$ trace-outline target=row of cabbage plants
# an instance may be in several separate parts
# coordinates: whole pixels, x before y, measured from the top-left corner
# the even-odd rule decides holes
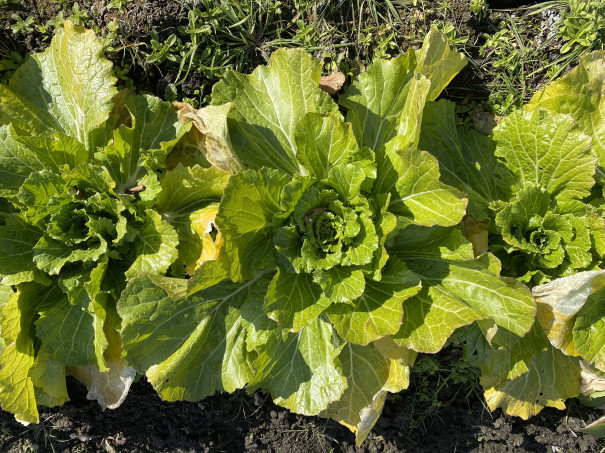
[[[163,399],[197,401],[218,391],[231,392],[243,388],[270,392],[274,402],[297,413],[333,418],[352,430],[361,444],[380,415],[387,394],[405,389],[417,354],[439,352],[456,330],[465,336],[465,359],[482,370],[481,381],[489,407],[528,419],[546,406],[564,408],[565,399],[581,396],[586,404],[601,405],[605,394],[605,86],[605,53],[590,54],[569,74],[537,94],[525,108],[503,119],[488,136],[459,125],[451,102],[436,98],[467,62],[461,54],[451,51],[443,34],[430,32],[422,48],[370,66],[338,94],[330,95],[320,87],[322,62],[301,50],[280,50],[249,76],[231,71],[213,88],[211,105],[199,109],[117,89],[116,79],[95,35],[66,22],[45,52],[28,58],[0,94],[0,403],[24,423],[38,422],[38,405],[57,406],[68,400],[65,377],[71,375],[87,384],[90,398],[109,408],[119,407],[136,375],[145,375]]]

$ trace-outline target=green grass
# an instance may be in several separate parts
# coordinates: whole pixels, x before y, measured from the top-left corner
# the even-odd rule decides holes
[[[447,34],[453,47],[469,57],[477,88],[468,88],[469,83],[463,83],[460,90],[449,90],[448,95],[459,102],[482,103],[485,110],[505,115],[527,101],[536,90],[577,63],[578,57],[590,51],[603,48],[605,41],[605,1],[560,0],[544,2],[527,8],[501,11],[491,10],[485,0],[176,0],[158,3],[171,3],[173,8],[162,23],[150,24],[136,15],[145,13],[145,2],[141,0],[106,0],[102,2],[63,0],[28,2],[24,0],[0,0],[0,4],[6,11],[13,42],[18,43],[30,35],[42,42],[49,43],[55,29],[68,19],[94,30],[101,36],[108,56],[116,65],[116,72],[122,85],[129,88],[146,89],[171,100],[182,99],[198,105],[207,101],[212,85],[228,70],[249,72],[258,65],[266,62],[273,51],[281,47],[300,47],[323,59],[326,72],[340,71],[354,76],[375,59],[392,57],[412,47],[418,47],[431,26]],[[22,56],[6,43],[0,49],[0,70],[3,82],[22,61]]]

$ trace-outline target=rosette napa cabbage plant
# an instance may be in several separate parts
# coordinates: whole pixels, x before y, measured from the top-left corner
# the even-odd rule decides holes
[[[67,22],[44,53],[31,56],[14,75],[8,86],[0,86],[0,264],[0,317],[1,321],[0,398],[3,409],[14,413],[22,422],[38,422],[37,405],[55,406],[68,400],[64,375],[71,374],[88,384],[90,397],[112,408],[121,403],[136,373],[121,357],[120,321],[115,304],[128,279],[144,273],[185,275],[185,267],[194,268],[201,255],[200,235],[191,227],[201,214],[218,202],[229,175],[214,168],[186,167],[180,164],[168,171],[163,160],[191,126],[179,123],[174,107],[151,96],[132,96],[117,92],[110,62],[102,58],[102,47],[93,33]]]
[[[602,370],[599,354],[603,347],[599,330],[603,317],[593,301],[584,311],[591,314],[575,328],[576,316],[588,296],[591,302],[598,298],[598,278],[591,283],[589,277],[605,267],[605,222],[599,209],[601,192],[597,183],[600,171],[599,115],[601,87],[596,81],[602,78],[592,65],[593,56],[583,62],[593,69],[580,68],[570,72],[569,79],[590,77],[591,83],[583,86],[586,95],[573,98],[583,106],[572,107],[572,100],[562,91],[546,88],[545,93],[560,93],[559,104],[541,98],[539,106],[533,103],[503,119],[489,137],[456,125],[452,104],[445,101],[430,103],[425,107],[419,146],[429,150],[439,161],[446,182],[469,194],[469,213],[474,217],[475,235],[484,237],[483,249],[491,251],[501,260],[503,274],[527,283],[533,290],[537,304],[537,321],[528,335],[514,334],[481,319],[467,330],[467,358],[482,368],[482,382],[490,408],[502,407],[507,413],[527,418],[537,413],[545,406],[564,408],[565,399],[591,391],[581,383],[595,378]],[[585,334],[586,346],[572,347],[572,330],[578,339]],[[546,105],[563,105],[559,111],[545,110]],[[553,85],[566,85],[565,79]],[[590,110],[591,119],[585,118]]]
[[[455,329],[483,318],[521,336],[530,330],[537,310],[528,288],[514,280],[499,277],[500,263],[489,253],[477,259],[458,225],[466,213],[467,198],[455,188],[440,181],[438,160],[418,147],[423,112],[426,102],[434,100],[465,63],[462,55],[450,51],[444,36],[431,31],[420,51],[413,51],[389,61],[375,62],[346,89],[336,102],[319,88],[321,62],[298,50],[275,51],[268,66],[257,68],[250,76],[231,72],[213,88],[212,104],[222,107],[228,126],[221,141],[245,168],[228,179],[215,222],[225,243],[217,258],[201,265],[190,280],[141,276],[131,280],[118,303],[126,359],[147,377],[165,400],[198,400],[219,390],[230,391],[244,387],[269,391],[276,403],[298,413],[331,417],[355,431],[361,443],[378,418],[387,393],[407,388],[409,370],[418,352],[438,352]]]

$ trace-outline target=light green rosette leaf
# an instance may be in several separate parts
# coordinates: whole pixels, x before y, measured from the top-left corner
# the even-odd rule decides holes
[[[35,353],[35,340],[34,321],[36,314],[36,304],[48,302],[64,297],[56,286],[46,287],[33,283],[18,285],[17,291],[12,294],[1,310],[2,319],[1,332],[5,347],[0,357],[0,401],[3,409],[13,413],[18,421],[25,423],[38,423],[38,413],[34,380],[37,376],[32,376],[32,370],[36,364]]]
[[[481,384],[485,391],[485,397],[490,409],[502,408],[506,413],[526,419],[538,413],[546,406],[561,409],[565,408],[564,400],[580,395],[582,380],[582,370],[579,359],[565,355],[558,349],[552,346],[540,325],[536,323],[528,334],[517,339],[513,346],[502,346],[501,332],[496,330],[488,323],[480,322],[482,332],[475,326],[466,336],[466,347],[465,356],[470,363],[480,367],[482,371]]]
[[[149,95],[129,96],[125,104],[131,116],[132,127],[123,125],[113,131],[113,142],[95,154],[95,163],[105,167],[116,184],[116,193],[130,193],[133,188],[147,189],[144,187],[140,188],[142,181],[146,175],[153,171],[164,167],[164,159],[180,138],[192,125],[180,123],[177,118],[177,113],[171,104]]]
[[[423,112],[422,127],[418,148],[429,152],[438,159],[442,181],[463,191],[469,196],[468,212],[478,220],[483,220],[492,216],[488,206],[493,201],[507,197],[507,189],[512,183],[508,171],[497,159],[494,153],[495,144],[491,138],[474,131],[468,131],[456,125],[456,119],[454,111],[455,104],[446,100],[427,103]]]
[[[393,137],[400,136],[405,143],[404,148],[417,147],[423,110],[425,103],[435,99],[447,84],[466,64],[465,57],[458,53],[450,51],[446,38],[438,32],[432,30],[426,37],[421,50],[416,52],[410,50],[408,53],[388,61],[379,61],[370,66],[367,72],[359,76],[345,92],[338,102],[347,109],[347,121],[351,123],[360,147],[368,147],[376,152],[380,151]]]
[[[427,96],[427,101],[434,101],[449,83],[467,64],[467,59],[463,54],[451,50],[446,36],[438,31],[431,29],[425,38],[422,48],[417,53],[418,60],[417,64],[416,71],[425,76],[430,82],[430,90]]]
[[[313,282],[312,277],[308,274],[290,273],[280,268],[270,284],[265,297],[264,309],[268,317],[276,321],[283,330],[297,332],[314,323],[317,318],[331,303],[329,299],[320,297],[322,292],[321,288]]]
[[[455,329],[470,324],[474,321],[488,318],[485,314],[471,308],[463,300],[439,286],[430,286],[405,302],[401,328],[392,337],[397,344],[418,352],[427,353],[436,353],[441,350]]]
[[[456,189],[439,181],[439,166],[437,160],[428,153],[410,149],[398,149],[397,138],[387,146],[385,159],[389,160],[398,174],[398,178],[395,184],[395,191],[392,195],[389,207],[389,211],[399,216],[409,218],[416,224],[426,226],[440,225],[445,226],[453,226],[460,222],[465,213],[468,200]],[[397,149],[398,153],[393,153]]]
[[[51,354],[45,353],[38,353],[30,373],[31,380],[34,385],[35,397],[37,405],[52,407],[64,404],[69,400],[65,378],[66,372],[65,366],[61,363],[53,358]]]
[[[248,323],[242,314],[242,306],[247,302],[260,307],[271,275],[259,274],[251,280],[241,285],[226,280],[186,297],[178,296],[182,291],[173,292],[174,284],[186,288],[186,281],[164,278],[139,277],[132,279],[118,302],[118,312],[123,321],[121,333],[126,357],[139,373],[144,373],[163,399],[171,401],[182,400],[197,401],[218,391],[232,392],[242,387],[252,379],[254,371],[252,367],[256,354],[248,350],[245,340]]]
[[[522,336],[529,331],[533,324],[536,310],[535,303],[528,289],[520,283],[512,279],[499,277],[500,264],[492,255],[486,254],[478,259],[473,259],[472,246],[462,236],[459,230],[440,227],[424,228],[413,225],[409,225],[398,230],[396,235],[387,243],[387,250],[399,258],[413,271],[418,275],[424,285],[437,287],[439,291],[466,305],[475,312],[492,319],[500,326]]]
[[[76,26],[71,21],[66,21],[63,28],[59,29],[49,48],[44,53],[31,56],[15,73],[8,86],[0,86],[0,97],[2,104],[0,111],[0,121],[5,124],[10,123],[21,133],[39,133],[45,131],[57,131],[75,138],[80,142],[88,146],[89,137],[92,130],[106,121],[112,108],[112,98],[117,92],[115,85],[116,79],[112,74],[111,63],[102,56],[103,47],[93,32]]]
[[[207,219],[202,210],[219,202],[230,175],[213,167],[206,169],[199,166],[185,167],[180,163],[172,170],[166,171],[160,180],[161,189],[155,201],[154,208],[161,216],[163,220],[169,223],[177,232],[179,239],[177,250],[186,272],[190,274],[196,269],[198,260],[202,259],[204,240],[196,229],[197,224]]]
[[[288,176],[275,170],[264,168],[257,172],[249,170],[231,177],[225,189],[219,208],[219,212],[216,220],[220,230],[226,238],[225,248],[231,261],[231,278],[235,281],[250,279],[260,271],[276,264],[272,243],[275,232],[274,219],[275,215],[281,211],[280,200],[281,189],[291,180]]]
[[[81,143],[74,138],[60,133],[50,133],[27,137],[20,137],[12,126],[1,126],[0,131],[0,195],[14,199],[20,188],[31,173],[43,170],[47,170],[57,174],[62,172],[65,167],[71,169],[89,161],[90,154]]]
[[[297,149],[296,159],[308,170],[310,175],[320,180],[326,179],[331,169],[340,163],[344,164],[349,162],[359,155],[360,151],[350,124],[344,122],[337,116],[333,114],[328,114],[324,116],[314,113],[308,113],[297,123],[294,132],[294,139]]]
[[[531,112],[519,110],[504,119],[494,130],[494,139],[496,143],[495,153],[515,176],[517,190],[529,187],[538,187],[548,192],[551,196],[559,201],[584,198],[590,194],[590,190],[594,183],[596,160],[590,153],[591,138],[583,134],[569,115],[555,115],[545,110],[535,110]]]
[[[41,278],[43,283],[46,279],[36,266],[33,260],[35,252],[34,247],[40,239],[42,235],[42,231],[34,227],[19,217],[14,215],[7,217],[5,225],[0,226],[0,267],[1,283],[14,285],[23,282],[35,280]]]
[[[421,285],[417,275],[408,269],[403,263],[396,259],[391,259],[382,270],[382,277],[380,281],[366,280],[364,293],[349,304],[332,304],[327,310],[327,315],[342,338],[348,342],[363,345],[395,333],[399,330],[404,310],[402,306],[405,300],[416,294],[420,289]]]
[[[305,415],[317,415],[331,403],[339,400],[348,385],[342,371],[338,357],[342,344],[330,323],[320,317],[296,334],[283,334],[277,329],[273,331],[267,341],[260,347],[256,346],[259,355],[254,365],[257,370],[255,377],[250,384],[252,389],[257,388],[267,389],[271,394],[275,403],[286,408]]]
[[[41,316],[36,322],[36,335],[43,343],[44,352],[52,353],[54,358],[66,366],[91,365],[97,362],[95,339],[95,330],[96,316],[92,308],[92,302],[88,296],[83,288],[79,288],[78,294],[70,294],[69,302],[67,296],[38,307]],[[104,336],[99,340],[107,344]]]
[[[321,61],[299,49],[282,49],[272,53],[269,66],[259,66],[251,75],[245,75],[232,71],[228,72],[223,79],[213,87],[212,104],[216,105],[231,102],[235,103],[235,109],[230,113],[229,132],[234,151],[244,164],[250,168],[257,169],[264,167],[275,168],[289,174],[307,174],[295,159],[297,150],[294,138],[295,126],[304,115],[312,112],[321,114],[330,113],[338,115],[338,108],[328,94],[319,89],[319,81],[321,74]]]
[[[170,266],[178,257],[177,247],[178,243],[178,235],[172,226],[166,222],[162,220],[160,214],[152,210],[146,210],[145,226],[136,237],[134,244],[136,258],[126,273],[126,278],[132,278],[144,273],[163,274],[167,271]]]
[[[542,90],[536,93],[532,98],[530,103],[525,107],[527,110],[546,109],[552,112],[571,115],[582,131],[594,139],[592,150],[599,160],[598,174],[602,185],[605,180],[605,99],[604,92],[605,74],[603,67],[605,60],[605,51],[591,53],[581,58],[579,65],[563,77],[549,84]]]

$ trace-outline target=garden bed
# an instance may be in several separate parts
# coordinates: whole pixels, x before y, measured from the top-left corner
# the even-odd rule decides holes
[[[325,73],[341,70],[350,80],[373,61],[418,48],[432,24],[448,37],[453,49],[464,53],[471,63],[451,83],[442,96],[455,102],[457,113],[470,120],[480,108],[504,115],[528,100],[546,81],[564,72],[577,61],[572,52],[565,58],[558,52],[563,43],[557,32],[557,8],[535,12],[518,28],[521,15],[531,10],[504,11],[470,8],[468,1],[420,1],[377,7],[377,3],[344,2],[341,9],[316,1],[313,8],[305,9],[301,2],[273,2],[244,21],[234,21],[227,34],[239,29],[241,43],[225,41],[225,31],[215,27],[235,18],[217,9],[210,18],[196,15],[194,6],[175,1],[132,1],[28,2],[8,0],[0,5],[0,22],[3,26],[2,73],[6,81],[22,61],[23,54],[46,49],[55,26],[65,19],[96,30],[114,67],[120,88],[148,92],[171,101],[184,99],[197,107],[207,102],[210,88],[229,68],[248,73],[280,46],[301,47],[323,60]],[[69,402],[56,408],[40,407],[40,424],[22,426],[7,412],[1,412],[0,450],[9,452],[32,451],[183,451],[282,451],[286,452],[361,451],[551,452],[566,451],[603,452],[604,442],[578,431],[603,414],[569,399],[565,412],[547,408],[527,421],[487,409],[479,381],[479,370],[461,360],[461,351],[450,347],[435,356],[422,356],[411,372],[410,389],[389,395],[381,418],[361,447],[356,447],[354,435],[333,420],[297,415],[273,404],[269,394],[239,390],[232,394],[217,394],[195,403],[163,402],[144,377],[134,384],[120,408],[101,412],[96,402],[87,401],[85,387],[68,377]],[[203,47],[217,52],[233,52],[233,59],[217,62],[202,52]],[[201,28],[200,16],[210,21],[213,42]],[[272,26],[261,31],[236,27],[266,23]],[[123,335],[138,319],[124,317]],[[132,197],[146,186],[127,187]],[[126,301],[119,309],[122,316],[133,302]],[[196,3],[198,13],[213,2]],[[516,33],[516,45],[509,46],[512,30]],[[307,214],[321,214],[325,209],[312,209]],[[192,41],[197,34],[211,41]],[[138,294],[133,290],[129,296],[134,301]]]

